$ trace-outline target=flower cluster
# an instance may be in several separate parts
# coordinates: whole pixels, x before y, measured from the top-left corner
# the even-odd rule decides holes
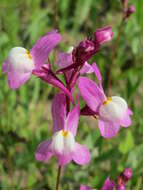
[[[112,39],[113,35],[111,27],[107,26],[107,27],[99,29],[95,32],[93,37],[82,41],[77,47],[73,48],[67,53],[60,52],[56,63],[59,68],[57,71],[52,71],[51,64],[48,59],[50,53],[57,45],[61,39],[61,35],[56,31],[51,32],[39,39],[30,51],[22,47],[15,47],[11,49],[6,60],[4,62],[2,66],[2,72],[7,74],[9,87],[13,89],[18,88],[28,80],[32,74],[49,84],[60,89],[60,92],[55,96],[52,105],[53,133],[50,140],[46,140],[39,145],[38,146],[36,152],[36,160],[43,162],[47,162],[52,156],[56,155],[59,167],[67,164],[72,160],[77,164],[81,165],[86,164],[90,161],[90,153],[87,147],[76,142],[75,137],[77,134],[78,124],[80,115],[87,115],[95,117],[98,121],[98,127],[103,138],[111,138],[115,136],[119,130],[121,126],[125,128],[131,124],[130,116],[132,112],[129,108],[126,101],[122,97],[114,96],[107,97],[104,92],[102,84],[102,77],[95,61],[91,66],[88,62],[91,57],[97,53],[102,45]],[[81,96],[85,102],[85,106],[80,109],[79,102],[79,96],[74,100],[74,90],[77,83]],[[86,77],[80,75],[92,73],[97,77],[98,83],[96,83]],[[118,185],[123,185],[127,181],[122,174],[118,180]],[[107,189],[112,189],[113,184],[108,177],[105,182],[105,186],[111,186]],[[60,80],[58,75],[62,73],[65,79],[65,83]],[[91,189],[82,185],[81,189]],[[106,190],[103,186],[101,190]],[[47,59],[49,63],[46,63]],[[71,107],[72,102],[72,109]]]

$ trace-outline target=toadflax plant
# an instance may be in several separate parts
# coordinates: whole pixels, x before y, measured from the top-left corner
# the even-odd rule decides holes
[[[29,80],[32,74],[41,79],[47,83],[52,85],[60,90],[53,100],[51,112],[52,112],[53,124],[53,133],[50,139],[42,142],[38,146],[36,152],[36,160],[45,163],[53,156],[57,157],[58,167],[58,172],[56,186],[56,190],[60,189],[59,188],[61,172],[62,167],[72,161],[80,165],[89,164],[90,158],[90,153],[87,147],[76,142],[75,138],[79,134],[77,132],[80,115],[88,116],[92,116],[98,120],[98,125],[102,138],[112,138],[116,136],[121,126],[125,128],[131,126],[131,118],[132,112],[127,103],[123,98],[116,95],[112,96],[108,93],[106,97],[102,84],[102,78],[100,72],[96,63],[90,64],[88,62],[92,57],[97,54],[103,44],[113,39],[113,32],[111,26],[106,26],[106,27],[98,29],[94,32],[93,36],[82,41],[75,47],[71,47],[68,52],[59,52],[56,63],[59,68],[56,71],[51,69],[51,64],[48,58],[52,50],[57,46],[61,39],[61,36],[57,30],[55,30],[40,38],[30,51],[22,47],[15,47],[10,50],[8,56],[3,63],[2,68],[2,72],[7,74],[8,84],[11,89],[16,89]],[[101,190],[113,190],[115,187],[118,190],[126,189],[126,186],[132,175],[132,170],[127,167],[120,175],[114,183],[108,176]],[[127,10],[127,2],[122,0],[123,6],[123,22],[134,12],[134,7],[130,6]],[[98,82],[93,81],[85,76],[80,75],[91,74],[91,73],[95,75]],[[80,109],[79,102],[79,97],[82,97],[85,102],[85,106]],[[91,190],[92,188],[85,185],[81,185],[80,190]],[[75,94],[75,87],[77,86],[79,90],[79,95]],[[59,75],[63,75],[64,82],[58,78]]]

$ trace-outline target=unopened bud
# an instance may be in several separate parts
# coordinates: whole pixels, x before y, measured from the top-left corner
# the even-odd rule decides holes
[[[128,17],[135,12],[135,7],[132,5],[130,5],[127,11],[127,17]]]
[[[113,36],[113,32],[111,27],[110,26],[106,26],[108,27],[101,28],[95,31],[97,32],[94,33],[95,41],[95,42],[101,45],[102,44],[111,40]]]
[[[132,176],[132,169],[130,168],[126,168],[123,172],[124,179],[125,178],[128,180],[130,180]]]

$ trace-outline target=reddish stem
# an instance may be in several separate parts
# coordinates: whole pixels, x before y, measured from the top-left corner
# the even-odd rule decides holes
[[[116,40],[115,39],[115,44],[113,50],[112,59],[111,64],[109,69],[109,73],[107,83],[107,96],[110,96],[110,92],[112,77],[112,73],[115,62],[116,56],[117,58],[118,46],[119,40],[121,32],[125,19],[124,15],[124,13],[118,30],[118,34]]]
[[[56,190],[59,190],[60,180],[61,173],[62,167],[63,166],[59,166],[58,169],[57,179],[56,186]]]

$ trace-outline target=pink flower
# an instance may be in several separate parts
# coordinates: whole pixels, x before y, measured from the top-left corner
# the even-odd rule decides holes
[[[113,190],[114,188],[114,182],[110,180],[109,176],[105,181],[103,187],[102,186],[101,190]]]
[[[78,84],[81,94],[87,105],[94,113],[94,115],[96,115],[98,119],[98,126],[102,136],[105,138],[111,138],[115,136],[119,130],[120,126],[127,127],[131,124],[130,115],[132,114],[131,110],[129,110],[128,106],[125,100],[122,98],[118,96],[106,97],[103,90],[102,85],[102,79],[99,71],[95,63],[94,65],[95,73],[99,82],[99,86],[91,80],[85,77],[80,77],[79,80]]]
[[[106,26],[106,27],[95,30],[97,31],[94,33],[95,41],[95,42],[101,45],[106,42],[110,41],[111,40],[113,36],[113,32],[111,27],[110,26]]]
[[[53,101],[52,107],[53,125],[53,135],[51,140],[47,140],[41,143],[38,147],[36,151],[36,159],[40,161],[46,162],[47,161],[54,155],[56,156],[59,165],[65,165],[69,163],[72,160],[78,164],[82,165],[88,163],[90,159],[90,154],[87,147],[84,146],[79,144],[75,141],[75,137],[77,130],[78,125],[80,108],[78,103],[68,114],[66,117],[66,99],[64,94],[57,94]]]
[[[93,189],[85,185],[81,185],[80,188],[80,190],[93,190]]]
[[[26,49],[22,47],[15,47],[11,49],[8,55],[8,57],[4,62],[2,66],[2,72],[5,73],[7,72],[8,76],[8,83],[10,87],[10,88],[14,89],[19,88],[21,84],[25,83],[30,77],[32,73],[33,70],[36,69],[40,68],[41,66],[45,64],[49,54],[54,47],[58,44],[61,39],[61,35],[55,31],[48,33],[47,35],[40,38],[33,47],[30,52]]]

